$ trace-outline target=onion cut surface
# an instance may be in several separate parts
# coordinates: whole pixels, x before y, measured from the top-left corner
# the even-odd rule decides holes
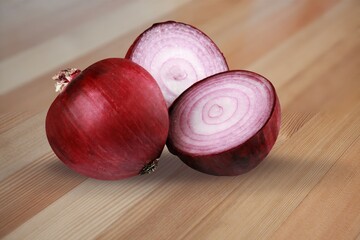
[[[170,21],[169,22],[159,23],[155,24],[140,35],[135,41],[129,49],[126,55],[127,58],[137,63],[149,71],[158,83],[168,106],[184,91],[194,83],[214,74],[229,70],[225,58],[213,41],[209,37],[199,30],[187,24]]]
[[[237,175],[249,171],[261,162],[270,151],[276,140],[280,126],[280,105],[274,87],[267,79],[255,73],[247,71],[228,71],[210,77],[193,85],[178,98],[170,108],[170,127],[167,145],[170,151],[181,158],[188,165],[202,172],[217,175]]]

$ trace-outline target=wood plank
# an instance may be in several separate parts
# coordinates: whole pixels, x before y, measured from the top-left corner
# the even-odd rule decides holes
[[[354,161],[360,154],[360,138],[358,137],[348,148],[320,182],[291,214],[272,237],[272,239],[355,239],[360,231],[360,161]],[[328,218],[330,213],[335,218]]]
[[[272,5],[265,1],[259,2],[253,6],[243,9],[245,15],[240,18],[241,15],[233,13],[233,15],[236,19],[224,18],[221,20],[233,20],[224,24],[220,27],[217,33],[221,37],[219,41],[229,61],[231,68],[252,69],[251,65],[264,55],[271,53],[274,48],[278,46],[303,29],[308,27],[337,5],[339,1],[327,0],[322,1],[285,1]],[[208,24],[217,25],[216,19]],[[237,22],[244,22],[240,26]],[[239,10],[233,7],[234,12]]]
[[[1,181],[0,194],[2,196],[0,210],[0,237],[3,237],[25,222],[32,217],[68,192],[86,179],[85,177],[76,174],[68,169],[55,157],[53,153],[49,153],[39,158],[30,165],[28,165],[10,176],[3,181]]]
[[[152,176],[143,176],[121,181],[103,181],[88,179],[64,195],[57,201],[39,213],[6,236],[5,239],[19,238],[24,239],[63,239],[72,236],[76,236],[83,239],[93,237],[96,233],[100,232],[130,208],[138,205],[139,201],[148,198],[150,194],[159,189],[163,188],[163,183],[174,177],[174,172],[178,171],[181,166],[179,163],[174,166],[172,161],[168,159],[170,155],[166,154],[162,159],[164,163],[160,169]],[[79,223],[88,225],[82,232],[79,228]]]
[[[331,51],[327,52],[316,60],[317,64],[313,64],[304,71],[298,74],[289,82],[278,89],[281,97],[281,102],[283,109],[295,109],[298,111],[305,111],[316,112],[338,108],[345,106],[344,96],[357,98],[360,99],[360,94],[358,90],[360,87],[360,83],[357,78],[360,74],[360,70],[358,66],[360,65],[360,42],[356,39],[360,39],[360,34],[357,33],[358,38],[353,36],[350,37],[346,40],[341,41],[333,47]],[[344,64],[347,59],[351,59],[351,61]]]
[[[279,88],[285,84],[301,72],[306,71],[309,66],[316,63],[316,59],[326,53],[331,51],[335,45],[341,41],[350,37],[356,38],[357,35],[351,35],[356,32],[358,21],[358,17],[360,13],[360,5],[355,1],[342,1],[327,12],[320,18],[314,21],[309,25],[288,38],[282,45],[274,49],[257,61],[249,66],[249,70],[261,73],[266,76]],[[231,60],[236,62],[236,59]]]
[[[51,151],[49,146],[47,142],[44,125],[44,113],[33,116],[29,119],[11,130],[7,131],[0,135],[0,153],[1,157],[0,166],[0,181],[4,179],[13,173],[17,171],[28,164],[30,164]]]
[[[31,116],[34,115],[30,112],[5,112],[1,114],[0,115],[0,124],[1,122],[0,129],[0,134],[16,126],[21,122],[27,119]]]

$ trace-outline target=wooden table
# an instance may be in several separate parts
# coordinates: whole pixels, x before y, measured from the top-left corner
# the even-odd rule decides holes
[[[0,238],[9,239],[244,239],[360,239],[360,1],[356,0],[278,0],[274,1],[258,0],[200,0],[172,1],[160,0],[84,1],[47,1],[43,0],[21,1],[3,0],[0,4],[0,79]],[[52,152],[45,137],[44,120],[48,108],[55,97],[51,76],[60,69],[71,66],[82,69],[99,59],[123,56],[135,37],[153,23],[171,19],[189,23],[207,32],[223,51],[232,69],[248,69],[266,76],[274,83],[279,95],[283,112],[281,132],[274,149],[264,162],[247,174],[235,177],[218,177],[202,174],[189,168],[165,150],[156,173],[120,181],[98,181],[78,175],[63,165]]]

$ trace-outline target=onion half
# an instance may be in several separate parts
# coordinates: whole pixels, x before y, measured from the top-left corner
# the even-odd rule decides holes
[[[237,71],[229,71],[217,74],[195,84],[185,91],[173,104],[170,108],[170,127],[167,145],[168,149],[190,167],[202,172],[214,175],[238,175],[249,171],[257,166],[268,154],[276,141],[279,132],[281,115],[279,101],[273,86],[267,79],[253,72],[239,70]]]
[[[168,106],[184,91],[194,83],[207,77],[223,71],[227,71],[228,67],[224,56],[214,42],[205,34],[196,28],[186,24],[172,21],[160,23],[155,24],[140,35],[134,42],[127,52],[125,57],[137,63],[148,70],[158,83]]]

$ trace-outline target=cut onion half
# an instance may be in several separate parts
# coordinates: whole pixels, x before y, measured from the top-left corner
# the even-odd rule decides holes
[[[279,132],[281,115],[279,101],[273,86],[265,77],[249,71],[239,70],[235,71],[229,71],[217,74],[195,84],[185,91],[173,104],[170,109],[170,128],[167,146],[171,153],[175,154],[185,163],[191,167],[202,172],[214,175],[237,175],[247,172],[257,166],[268,155],[276,140]]]
[[[196,28],[186,24],[172,21],[160,23],[155,24],[140,35],[134,42],[127,52],[126,57],[145,68],[155,79],[160,87],[168,106],[184,91],[194,83],[207,77],[223,71],[227,71],[228,67],[224,56],[214,42],[205,34]]]

